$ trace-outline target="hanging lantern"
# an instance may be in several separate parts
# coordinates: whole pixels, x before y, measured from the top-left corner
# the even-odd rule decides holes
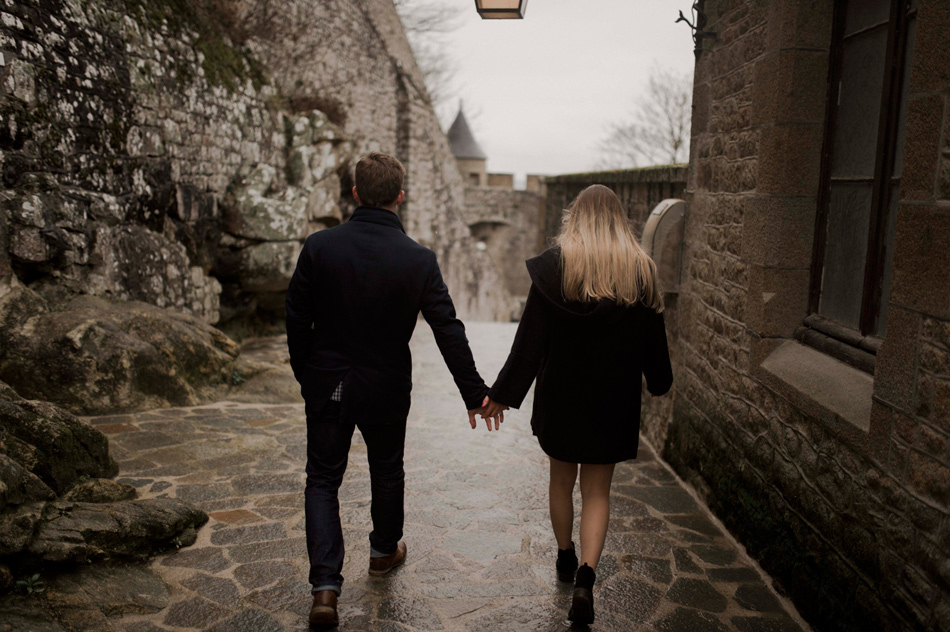
[[[527,0],[475,0],[476,8],[479,15],[484,19],[523,19],[525,10],[527,4]]]

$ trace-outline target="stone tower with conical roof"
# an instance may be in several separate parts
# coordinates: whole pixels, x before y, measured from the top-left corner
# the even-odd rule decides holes
[[[487,156],[474,137],[469,126],[460,103],[458,114],[447,134],[453,154],[456,159],[459,170],[467,186],[487,186],[486,160]]]

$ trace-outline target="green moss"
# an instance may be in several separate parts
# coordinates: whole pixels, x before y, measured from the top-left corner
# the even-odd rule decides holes
[[[241,47],[232,46],[221,34],[211,32],[199,38],[195,45],[196,49],[202,53],[204,57],[202,64],[207,80],[214,85],[220,85],[233,92],[249,78],[256,89],[265,83],[265,78],[262,66]]]
[[[263,66],[250,52],[246,46],[235,43],[246,39],[248,35],[223,15],[215,15],[221,11],[218,4],[183,0],[122,0],[128,14],[138,20],[141,27],[150,31],[164,33],[176,37],[192,34],[198,35],[192,47],[203,56],[202,65],[207,81],[212,85],[222,86],[233,92],[249,79],[257,90],[268,81]],[[175,70],[179,83],[190,83],[194,78],[194,73],[189,64],[183,60],[175,63]]]

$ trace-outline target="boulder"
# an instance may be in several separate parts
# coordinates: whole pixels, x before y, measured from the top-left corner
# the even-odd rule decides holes
[[[47,402],[26,400],[0,381],[0,556],[15,556],[18,562],[34,563],[35,559],[56,562],[83,562],[105,558],[142,559],[155,552],[191,544],[196,539],[196,529],[208,520],[205,513],[181,501],[169,499],[135,500],[135,487],[104,478],[116,475],[118,468],[108,452],[108,442],[105,436],[70,413]]]
[[[0,453],[0,513],[9,505],[14,506],[38,500],[52,500],[55,496],[53,490],[34,474],[5,454]]]
[[[241,287],[246,291],[261,293],[274,292],[284,293],[288,287],[295,268],[302,246],[301,242],[264,242],[243,249],[242,256]]]
[[[275,190],[276,182],[276,171],[272,165],[260,164],[238,185],[234,189],[233,205],[225,216],[225,230],[232,235],[260,241],[278,241],[299,240],[305,238],[307,229],[306,212],[308,201],[305,190],[295,187],[285,187],[280,191]]]
[[[36,502],[18,506],[12,509],[8,507],[6,511],[0,515],[0,556],[11,556],[19,553],[26,549],[31,543],[43,517],[44,502]]]
[[[135,487],[109,479],[98,478],[80,482],[73,487],[63,496],[64,500],[77,502],[98,503],[109,503],[135,499],[137,494]]]
[[[192,405],[209,398],[232,380],[238,348],[226,335],[194,316],[138,302],[113,302],[91,296],[82,296],[67,300],[56,312],[39,295],[27,288],[17,287],[0,297],[0,378],[26,398],[48,400],[76,414],[104,414],[156,407]]]
[[[0,632],[67,632],[67,628],[62,626],[48,609],[44,601],[37,599],[33,596],[21,595],[10,595],[5,598],[2,604],[3,615],[0,619]]]
[[[318,230],[335,226],[342,222],[342,214],[340,208],[340,192],[341,184],[338,176],[332,175],[319,182],[312,188],[307,203],[306,214],[308,221],[308,234]]]
[[[146,566],[126,563],[81,566],[50,579],[47,588],[47,597],[52,605],[67,604],[73,609],[100,611],[110,617],[126,614],[148,614],[158,612],[167,607],[169,600],[169,591],[163,580]],[[95,629],[86,627],[78,629]]]
[[[231,388],[227,395],[227,401],[276,404],[285,403],[303,403],[300,387],[294,376],[289,364],[289,356],[287,355],[285,337],[279,337],[283,341],[281,357],[276,361],[263,354],[255,353],[254,345],[267,339],[251,340],[242,345],[242,355],[238,370],[242,378],[241,382]],[[258,360],[253,359],[255,355],[264,356]],[[250,349],[247,354],[244,349]]]
[[[5,497],[0,503],[0,509],[7,504],[22,504],[29,501],[49,500],[53,493],[63,493],[82,477],[107,477],[117,474],[117,466],[108,453],[108,441],[103,434],[66,411],[46,402],[25,400],[5,384],[0,383],[0,453],[0,475],[6,488]]]
[[[48,503],[44,511],[43,519],[28,549],[29,554],[47,561],[83,563],[103,559],[143,559],[165,549],[191,545],[195,540],[197,528],[207,522],[208,516],[202,511],[180,500],[156,498],[106,504],[59,501]]]

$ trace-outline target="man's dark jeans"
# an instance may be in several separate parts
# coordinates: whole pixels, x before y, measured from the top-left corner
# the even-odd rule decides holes
[[[308,553],[311,566],[309,580],[314,590],[334,589],[339,592],[343,579],[341,572],[344,559],[344,545],[340,519],[338,493],[345,471],[354,428],[354,423],[343,423],[340,418],[340,402],[329,401],[319,417],[307,419],[307,452],[305,508]],[[373,529],[369,537],[372,549],[383,554],[394,553],[401,538],[404,519],[404,476],[403,461],[406,427],[404,423],[359,426],[366,446],[371,479],[371,513]]]

